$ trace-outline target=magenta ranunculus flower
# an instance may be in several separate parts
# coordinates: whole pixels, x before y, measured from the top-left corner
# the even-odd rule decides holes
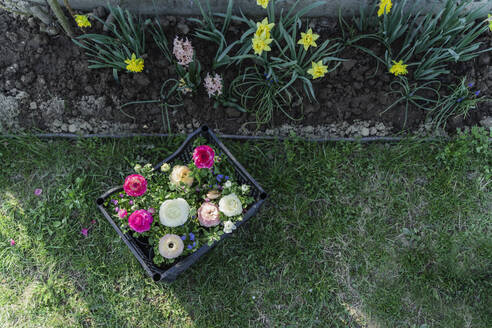
[[[134,212],[129,216],[128,221],[130,228],[139,233],[144,232],[149,230],[153,221],[153,217],[152,216],[148,211],[142,209]]]
[[[201,205],[197,212],[198,219],[201,225],[205,227],[210,227],[217,226],[220,222],[220,218],[219,207],[212,203],[206,202]]]
[[[213,149],[210,147],[206,145],[203,145],[196,147],[193,153],[193,159],[195,164],[197,168],[210,168],[213,166],[214,162],[214,158],[215,154]]]
[[[133,174],[126,177],[123,188],[128,195],[131,196],[137,197],[142,195],[146,192],[147,188],[147,183],[146,179],[142,176],[138,174]]]

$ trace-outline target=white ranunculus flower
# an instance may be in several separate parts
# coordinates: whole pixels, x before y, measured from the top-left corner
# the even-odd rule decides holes
[[[190,211],[190,207],[186,200],[182,198],[177,199],[169,200],[164,201],[160,207],[159,214],[160,222],[164,225],[168,227],[175,227],[183,225],[187,221]]]
[[[237,196],[236,194],[232,193],[221,198],[219,202],[219,210],[229,217],[239,215],[242,213],[242,204],[240,200]]]
[[[226,183],[225,181],[224,188],[228,188],[232,187],[232,182],[231,181],[227,181]]]
[[[236,227],[235,224],[231,221],[225,221],[224,224],[224,230],[223,228],[224,233],[231,233],[234,229],[235,231]]]

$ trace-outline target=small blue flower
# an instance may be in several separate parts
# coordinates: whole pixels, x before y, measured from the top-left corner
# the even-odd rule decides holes
[[[465,98],[461,97],[455,102],[459,103],[463,101],[464,99]]]
[[[474,86],[474,82],[472,82],[467,85],[469,88],[470,88]]]
[[[193,248],[192,245],[188,245],[187,248],[190,250]]]
[[[224,177],[224,175],[220,174],[216,176],[216,178],[218,182],[221,182]]]
[[[122,194],[121,192],[119,195],[120,198],[123,198],[124,196],[123,192]]]
[[[482,90],[479,90],[475,92],[475,96],[479,96],[479,95],[481,91]]]
[[[230,179],[229,176],[225,176],[225,180],[229,180]]]
[[[197,246],[196,245],[196,242],[193,242],[193,247]]]
[[[115,199],[113,199],[111,200],[114,205],[118,205],[118,201]]]
[[[186,240],[186,235],[182,235],[184,236],[181,236],[181,238],[183,241]]]
[[[189,233],[190,239],[192,241],[196,240],[195,239],[195,235],[193,233]]]

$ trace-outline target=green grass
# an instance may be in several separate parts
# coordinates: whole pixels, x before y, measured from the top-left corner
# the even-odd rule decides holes
[[[135,163],[155,163],[170,154],[183,139],[161,139],[49,141],[30,138],[0,139],[0,327],[419,327],[491,327],[492,207],[490,172],[492,157],[487,141],[476,136],[462,137],[447,144],[426,143],[410,140],[397,144],[311,144],[298,141],[278,142],[225,143],[270,194],[269,201],[257,217],[215,249],[172,284],[156,284],[149,279],[123,243],[95,207],[94,199],[111,186],[119,184]],[[92,227],[87,238],[80,234],[81,227]],[[33,196],[34,188],[44,189],[40,197]],[[16,241],[16,246],[9,246],[10,237]]]

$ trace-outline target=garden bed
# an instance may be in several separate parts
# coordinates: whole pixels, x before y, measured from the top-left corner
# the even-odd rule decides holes
[[[167,124],[162,108],[155,104],[139,104],[119,108],[124,104],[138,100],[158,99],[161,85],[165,80],[176,77],[175,68],[167,63],[149,37],[147,41],[148,48],[144,72],[137,74],[120,73],[120,84],[115,81],[110,69],[89,70],[84,52],[67,37],[53,29],[40,24],[32,18],[26,19],[16,18],[5,12],[0,12],[0,29],[5,32],[0,35],[0,109],[2,116],[0,127],[3,131],[30,131],[38,129],[47,132],[93,133],[122,132],[167,132]],[[384,69],[376,70],[376,60],[366,54],[351,48],[345,48],[338,56],[347,60],[325,78],[313,84],[320,103],[311,104],[305,99],[304,104],[293,107],[290,115],[298,120],[293,121],[280,113],[275,113],[270,123],[256,126],[254,113],[242,113],[230,107],[213,108],[213,102],[202,87],[196,96],[184,99],[184,106],[169,111],[171,132],[187,133],[199,126],[205,124],[222,133],[247,134],[288,134],[292,131],[309,136],[381,136],[399,133],[403,128],[415,133],[431,129],[426,123],[426,114],[423,110],[410,107],[405,125],[405,112],[399,105],[381,115],[382,111],[397,99],[388,93],[392,76]],[[481,90],[481,94],[489,97],[492,89],[492,71],[490,65],[490,53],[484,53],[471,62],[454,64],[451,75],[444,76],[441,81],[444,86],[456,82],[465,77],[470,82],[474,82],[474,90]],[[169,16],[160,18],[170,41],[175,35],[186,36],[191,40],[203,67],[202,76],[210,71],[215,45],[193,37],[193,24],[183,18]],[[465,118],[457,117],[448,121],[447,132],[467,126],[480,125],[490,126],[492,114],[492,103],[482,103]],[[341,33],[337,18],[316,18],[309,21],[322,39],[339,37]],[[227,37],[232,40],[239,38],[244,28],[233,24]],[[487,34],[479,40],[484,43],[483,48],[492,46],[491,36]],[[90,32],[102,33],[102,24],[94,22]],[[234,79],[235,70],[231,69],[224,74],[224,81]],[[371,50],[380,55],[384,52],[381,47],[368,45]],[[96,12],[104,18],[103,11],[100,7]]]

